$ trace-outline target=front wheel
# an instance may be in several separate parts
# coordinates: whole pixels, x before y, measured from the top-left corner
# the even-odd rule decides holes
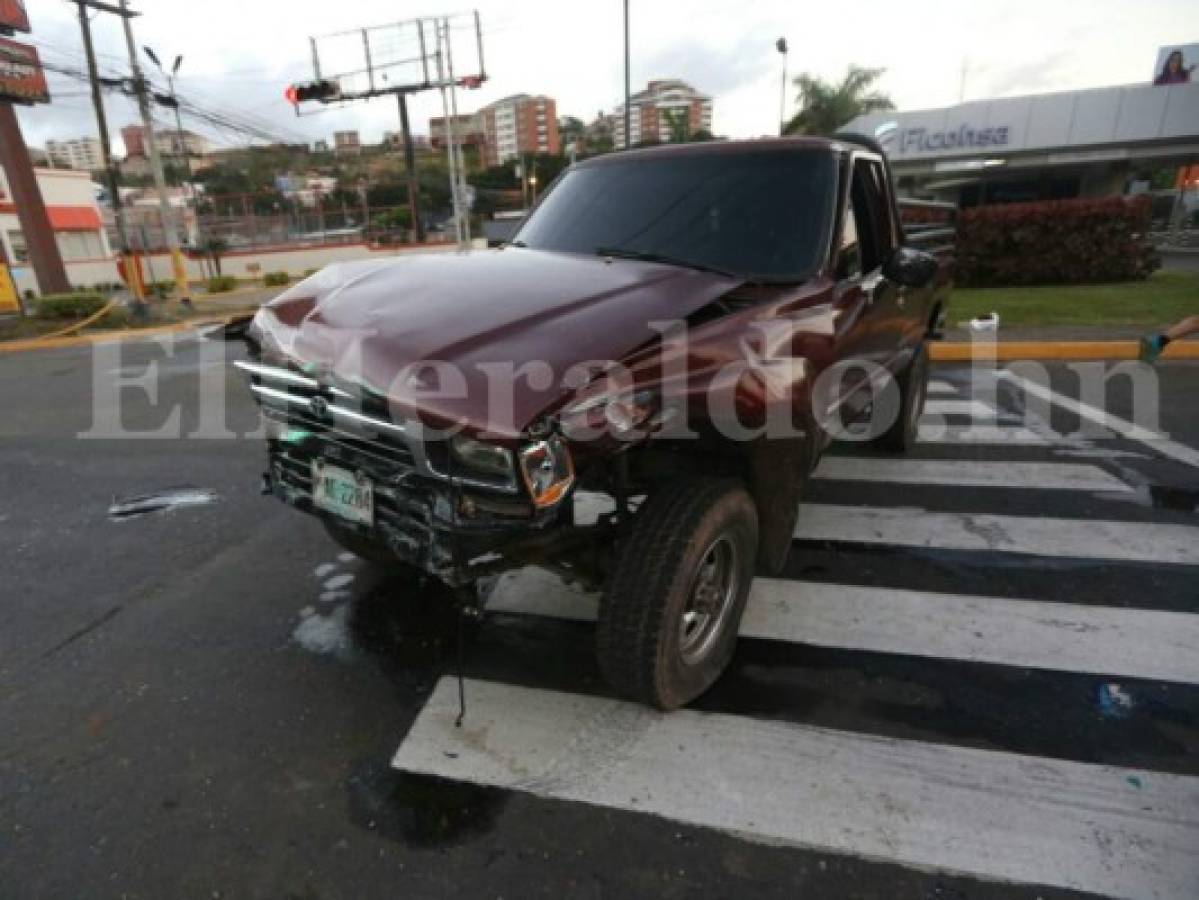
[[[710,688],[730,662],[751,582],[757,553],[758,527],[756,508],[746,489],[734,482],[714,479],[673,481],[649,496],[639,511],[617,554],[616,563],[603,596],[597,628],[597,654],[600,668],[611,685],[626,696],[667,711],[683,705]]]
[[[929,372],[927,342],[922,342],[905,370],[895,377],[900,395],[900,406],[898,415],[887,431],[874,440],[879,447],[892,452],[903,453],[912,449],[918,440],[919,422],[924,410]]]

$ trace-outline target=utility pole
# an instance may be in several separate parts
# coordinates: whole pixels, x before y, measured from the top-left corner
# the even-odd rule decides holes
[[[528,178],[529,174],[526,154],[521,152],[519,158],[519,167],[521,182],[522,206],[526,211],[530,208]]]
[[[787,122],[786,113],[787,75],[787,61],[788,45],[785,37],[780,37],[776,42],[776,48],[782,57],[782,69],[780,99],[780,127],[779,132],[780,136],[785,135]]]
[[[631,96],[630,63],[630,38],[629,15],[629,0],[624,0],[624,121],[625,149],[629,149],[631,145],[631,110],[630,106]]]
[[[105,177],[109,190],[118,237],[118,253],[123,262],[126,278],[135,306],[142,302],[144,295],[139,263],[132,253],[116,169],[112,161],[109,132],[101,94],[99,78],[89,20],[87,13],[88,4],[83,0],[76,0],[89,76],[92,100],[97,120]]]
[[[30,258],[41,293],[48,294],[69,292],[71,288],[52,227],[44,203],[29,154],[12,103],[0,100],[0,166],[5,170]]]
[[[402,134],[409,207],[417,243],[424,243],[426,237],[424,226],[419,207],[419,187],[416,174],[414,149],[411,132],[405,92],[397,93]]]
[[[447,20],[438,19],[434,22],[437,47],[436,56],[437,73],[445,126],[444,131],[447,148],[447,162],[449,173],[456,243],[463,249],[466,242],[462,226],[462,200],[457,170],[456,135],[455,123],[451,113],[450,99],[447,90],[447,78],[445,62],[445,42],[449,40]]]
[[[170,253],[176,289],[180,298],[184,300],[188,299],[189,289],[186,265],[180,247],[167,192],[161,157],[154,134],[147,84],[138,61],[137,51],[130,22],[132,16],[127,7],[128,0],[119,0],[133,82],[150,157],[151,167],[159,197],[160,214],[166,243]]]
[[[463,248],[469,247],[471,238],[470,215],[467,199],[466,171],[461,142],[455,142],[456,166],[458,185],[459,206],[460,210]],[[447,72],[450,85],[451,114],[456,123],[458,115],[457,98],[457,83],[454,76],[452,46],[452,34],[450,21],[447,17],[444,21],[444,30],[446,38],[446,54]]]

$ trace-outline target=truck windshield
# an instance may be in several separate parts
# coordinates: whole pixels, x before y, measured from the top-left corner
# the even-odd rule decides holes
[[[836,180],[835,157],[814,148],[685,154],[646,154],[568,169],[518,233],[513,243],[544,250],[649,259],[709,270],[729,272],[746,279],[779,282],[804,281],[816,272],[827,243]]]

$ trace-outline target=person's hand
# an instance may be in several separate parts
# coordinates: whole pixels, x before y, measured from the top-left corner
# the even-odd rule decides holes
[[[1153,334],[1141,338],[1139,344],[1139,350],[1138,357],[1140,361],[1152,364],[1159,357],[1163,350],[1167,341],[1164,335],[1160,334]]]

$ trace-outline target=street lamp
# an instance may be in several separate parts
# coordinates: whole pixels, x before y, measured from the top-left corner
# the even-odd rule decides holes
[[[787,61],[788,45],[785,37],[779,37],[776,42],[776,48],[782,58],[782,69],[780,99],[780,123],[779,132],[780,136],[785,133],[786,125],[786,104],[787,82]]]
[[[189,154],[182,126],[180,107],[175,88],[175,78],[180,68],[183,58],[181,54],[176,56],[169,72],[165,68],[151,47],[143,45],[143,51],[167,80],[169,96],[175,113],[176,125],[175,143],[183,160],[186,175],[184,193],[185,201],[190,200],[195,216],[195,243],[199,247],[202,243],[199,211],[192,184],[192,173]],[[184,227],[187,225],[185,216]]]
[[[175,139],[178,150],[183,157],[190,191],[191,172],[189,155],[183,135],[180,109],[175,89],[175,77],[182,63],[183,55],[177,55],[169,72],[165,69],[156,53],[148,46],[143,46],[143,50],[147,56],[155,65],[167,80],[168,88],[168,94],[171,99],[175,114],[177,129]]]

